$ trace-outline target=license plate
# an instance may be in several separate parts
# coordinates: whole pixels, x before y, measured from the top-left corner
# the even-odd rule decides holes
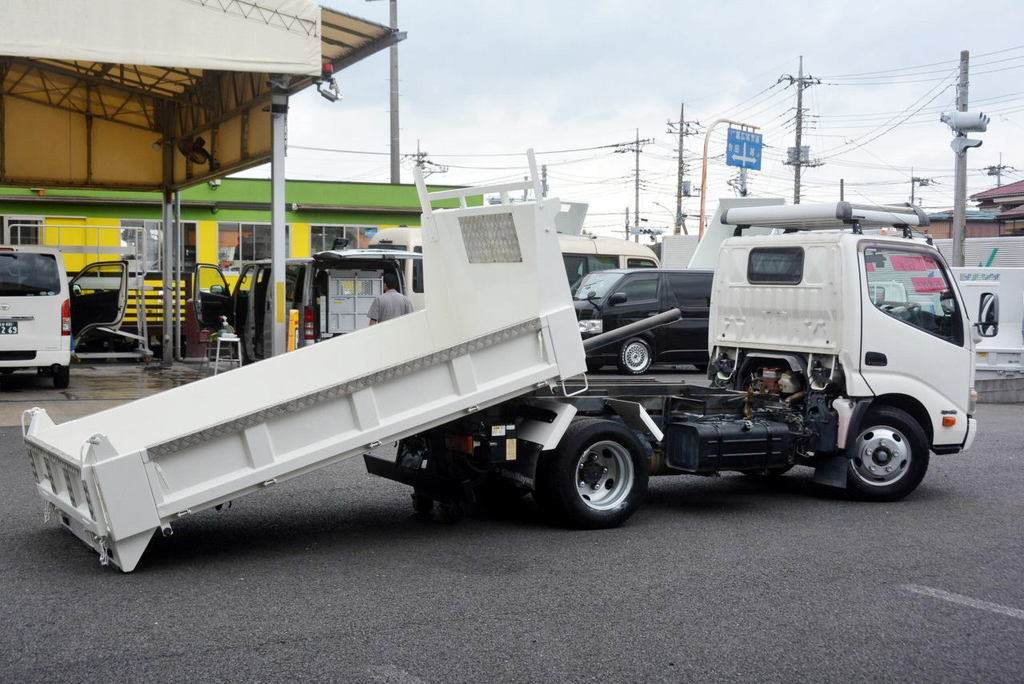
[[[18,334],[18,322],[0,321],[0,335],[11,334]]]

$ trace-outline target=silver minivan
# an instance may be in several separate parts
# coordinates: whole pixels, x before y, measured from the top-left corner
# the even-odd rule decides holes
[[[55,389],[65,388],[69,385],[71,355],[75,341],[92,329],[118,326],[123,318],[127,297],[127,262],[97,262],[86,267],[69,282],[60,252],[56,248],[33,246],[0,246],[0,373],[9,374],[17,370],[33,370],[52,377]]]

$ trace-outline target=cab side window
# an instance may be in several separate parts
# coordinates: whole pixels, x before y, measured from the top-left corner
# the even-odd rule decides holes
[[[944,269],[932,255],[914,250],[885,247],[866,247],[863,254],[867,298],[877,309],[907,324],[958,345],[963,345],[963,328],[960,310],[947,274]]]
[[[616,291],[627,295],[627,303],[632,304],[651,302],[657,302],[658,277],[637,277],[631,278],[621,285]]]

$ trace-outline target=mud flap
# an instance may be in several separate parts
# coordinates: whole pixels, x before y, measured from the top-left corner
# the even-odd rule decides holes
[[[829,456],[821,457],[814,473],[814,481],[820,484],[833,487],[846,488],[849,459],[841,455]]]

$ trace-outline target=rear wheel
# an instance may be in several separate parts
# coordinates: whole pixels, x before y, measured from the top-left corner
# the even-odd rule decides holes
[[[873,410],[865,417],[862,428],[854,443],[848,468],[847,488],[852,494],[860,499],[876,501],[894,501],[903,498],[917,487],[927,471],[929,460],[928,438],[920,425],[908,413],[896,408],[884,406]]]
[[[53,385],[55,389],[64,389],[69,386],[70,372],[70,366],[57,366],[52,373]]]
[[[615,421],[595,418],[580,418],[573,421],[555,451],[541,454],[538,462],[534,495],[540,506],[557,522],[578,528],[597,529],[617,526],[630,517],[640,504],[647,491],[649,464],[644,448],[639,439],[630,429]]]
[[[651,347],[644,339],[635,338],[624,343],[620,349],[618,368],[624,373],[639,375],[645,373],[653,363],[653,353]]]

